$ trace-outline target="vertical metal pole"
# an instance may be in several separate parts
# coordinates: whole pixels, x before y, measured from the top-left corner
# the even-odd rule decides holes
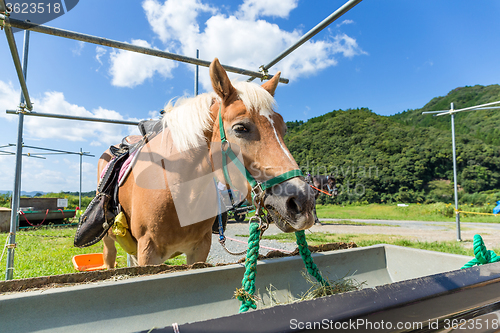
[[[82,153],[82,148],[80,148],[80,179],[79,196],[79,209],[81,209],[82,193],[82,157],[83,151]]]
[[[194,96],[197,96],[198,94],[198,90],[199,72],[199,67],[200,66],[196,65],[195,70],[195,81],[194,92]],[[199,56],[199,51],[197,48],[196,53],[196,57],[198,60]]]
[[[14,188],[12,194],[12,206],[9,239],[8,243],[6,272],[5,279],[8,280],[12,280],[13,278],[14,263],[15,241],[16,232],[19,224],[18,217],[19,204],[21,184],[22,155],[23,139],[23,127],[24,117],[23,113],[18,113],[18,135],[16,149],[16,163],[14,183]],[[27,74],[29,39],[30,31],[25,29],[24,36],[23,65],[22,69],[24,80],[26,80]],[[26,100],[23,92],[21,92],[20,105],[24,104]]]
[[[453,164],[454,186],[455,209],[456,218],[457,234],[457,241],[461,241],[460,220],[460,215],[458,211],[458,192],[457,188],[458,188],[457,174],[456,151],[455,135],[454,120],[454,113],[451,113],[451,120],[452,138],[453,160]],[[454,105],[455,104],[451,103],[451,111],[455,110],[454,109]]]

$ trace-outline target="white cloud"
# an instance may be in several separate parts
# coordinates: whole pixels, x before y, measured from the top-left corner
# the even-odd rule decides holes
[[[178,39],[187,36],[194,36],[199,34],[199,26],[196,20],[198,15],[204,12],[208,12],[212,14],[216,14],[216,9],[204,4],[199,0],[172,0],[166,1],[162,4],[157,0],[145,0],[143,3],[143,8],[152,29],[164,43],[183,42]]]
[[[67,167],[67,169],[72,170],[72,174],[74,175],[76,174],[79,180],[80,165],[78,156],[73,155],[74,158],[70,159],[64,159],[64,161]],[[82,161],[82,174],[87,173],[93,175],[97,174],[96,173],[96,166],[83,160]]]
[[[2,172],[0,172],[0,183],[1,184],[0,190],[12,190],[14,183],[15,158],[12,156],[0,155],[0,165]]]
[[[224,64],[256,70],[271,60],[302,37],[303,32],[298,30],[290,31],[283,30],[277,25],[259,18],[263,16],[288,17],[289,13],[297,7],[298,0],[245,0],[238,10],[229,15],[224,15],[217,9],[199,0],[167,0],[163,2],[156,0],[145,0],[142,6],[152,29],[171,52],[194,56],[196,48],[200,50],[200,58],[210,60],[216,57]],[[285,77],[292,79],[314,74],[328,67],[337,65],[340,57],[351,57],[366,53],[358,45],[355,39],[342,33],[319,40],[315,39],[307,42],[275,66],[271,72],[282,71]],[[165,77],[169,76],[171,70],[152,60],[140,63],[140,70],[133,67],[141,61],[131,61],[132,55],[127,55],[127,61],[116,56],[112,57],[112,68],[113,84],[123,86],[134,86],[140,84],[158,72]],[[207,90],[211,89],[207,71],[200,71],[200,83]],[[207,13],[212,15],[204,22],[198,22],[199,16]],[[343,24],[350,24],[349,20],[345,20]],[[149,43],[140,41],[145,45]]]
[[[342,53],[346,57],[350,58],[356,55],[364,54],[367,55],[368,53],[360,49],[355,39],[350,37],[345,34],[339,34],[334,37],[334,41],[332,45],[334,53]]]
[[[336,25],[336,27],[339,27],[343,25],[354,24],[354,21],[352,20],[347,19],[345,20],[344,20]]]
[[[160,112],[155,110],[156,111],[149,111],[148,114],[150,119],[158,119],[160,116]]]
[[[5,110],[15,110],[19,104],[20,98],[20,90],[15,90],[11,82],[7,83],[0,81],[0,118],[4,118],[9,121],[17,120],[17,117],[10,115],[5,113]]]
[[[107,52],[106,48],[105,48],[101,46],[97,46],[96,49],[96,57],[95,55],[96,60],[101,64],[99,65],[103,65],[102,60],[101,62],[101,57],[105,55]]]
[[[87,162],[82,162],[82,173],[88,173],[92,175],[95,175],[96,171],[96,169],[95,165]]]
[[[81,41],[77,41],[75,46],[72,50],[73,55],[76,56],[80,56],[83,49],[85,45],[85,42]]]
[[[91,146],[103,146],[102,150],[96,149],[97,153],[96,158],[84,158],[83,166],[84,178],[84,191],[95,189],[96,183],[96,164],[100,154],[99,151],[103,151],[110,145],[120,142],[123,137],[131,133],[139,134],[135,126],[115,125],[103,123],[65,120],[49,118],[31,117],[25,116],[24,121],[24,138],[25,142],[39,141],[43,139],[49,139],[53,148],[58,148],[58,142],[67,141],[87,143]],[[30,191],[34,190],[43,191],[77,190],[79,182],[79,157],[74,155],[54,159],[49,157],[45,160],[29,157],[23,157],[22,174],[22,190]],[[31,97],[38,113],[54,113],[77,116],[113,119],[125,119],[122,115],[115,111],[102,108],[102,107],[90,110],[78,105],[70,103],[61,92],[47,92],[38,98]],[[15,162],[14,156],[0,155],[0,185],[0,190],[11,190],[13,185]],[[0,110],[15,109],[19,101],[20,91],[16,91],[11,83],[6,83],[0,80]],[[0,112],[0,126],[5,140],[9,137],[14,137],[17,127],[3,120],[3,118],[17,121],[18,117],[11,115],[4,116],[4,113]],[[13,148],[4,150],[15,152]],[[8,140],[0,143],[7,144]],[[128,118],[127,120],[138,120]]]
[[[298,4],[298,0],[245,0],[243,4],[240,7],[237,16],[248,20],[254,20],[258,17],[263,16],[271,16],[284,18],[288,17],[290,11],[296,8]]]
[[[168,77],[172,77],[171,73],[172,69],[176,67],[177,63],[171,60],[151,56],[123,50],[113,50],[111,53],[111,59],[112,65],[110,69],[110,73],[112,76],[112,84],[121,87],[133,87],[152,77],[157,73],[166,78]],[[147,41],[141,40],[132,40],[133,45],[151,48],[151,46]]]
[[[71,141],[86,141],[91,140],[106,145],[116,144],[126,135],[127,131],[126,126],[112,125],[104,123],[92,122],[78,122],[71,120],[35,117],[25,117],[25,137],[32,140],[47,139],[59,139]],[[65,100],[63,92],[46,92],[41,100],[34,99],[34,102],[37,106],[37,112],[44,113],[56,113],[66,115],[123,120],[123,116],[116,111],[99,108],[92,111],[88,111],[83,107],[70,103]]]

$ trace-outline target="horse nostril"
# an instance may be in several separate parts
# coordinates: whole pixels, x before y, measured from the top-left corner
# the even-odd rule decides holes
[[[287,200],[287,210],[294,214],[299,214],[301,211],[300,207],[295,197],[292,197]]]

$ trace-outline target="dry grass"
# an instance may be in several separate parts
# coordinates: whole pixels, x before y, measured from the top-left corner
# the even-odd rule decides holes
[[[311,287],[305,292],[297,297],[287,294],[283,297],[280,297],[279,292],[273,285],[266,289],[269,300],[269,304],[264,304],[264,308],[272,307],[276,305],[283,305],[298,302],[316,299],[317,298],[347,292],[361,290],[366,283],[357,281],[357,280],[351,277],[345,276],[334,281],[331,281],[327,278],[328,285],[323,285],[314,279],[303,270],[302,276]],[[284,297],[286,301],[279,301]]]

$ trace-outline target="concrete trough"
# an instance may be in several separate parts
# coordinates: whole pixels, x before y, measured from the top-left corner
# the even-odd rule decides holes
[[[153,328],[164,328],[166,333],[174,323],[185,326],[180,332],[188,331],[198,324],[210,331],[208,323],[230,321],[234,327],[226,327],[228,332],[255,331],[255,325],[247,327],[242,324],[242,319],[275,310],[266,309],[238,315],[239,301],[233,298],[234,291],[241,286],[244,269],[242,263],[196,270],[131,278],[126,280],[108,281],[65,287],[0,295],[0,314],[1,332],[127,332],[148,331]],[[320,253],[312,255],[322,274],[332,281],[347,276],[365,284],[363,290],[341,294],[353,296],[363,292],[380,290],[381,286],[389,287],[403,283],[410,291],[416,289],[418,280],[429,276],[457,270],[472,258],[468,257],[387,245],[378,245],[369,247]],[[288,257],[258,262],[256,285],[260,299],[259,308],[264,308],[270,302],[267,290],[272,284],[275,296],[283,300],[305,292],[311,287],[300,273],[304,271],[304,265],[300,257]],[[282,305],[275,308],[286,309],[298,305]],[[346,302],[336,305],[345,312]],[[309,312],[315,313],[314,299],[311,306]],[[366,299],[366,304],[373,304],[372,300]],[[355,304],[358,309],[366,306]]]

